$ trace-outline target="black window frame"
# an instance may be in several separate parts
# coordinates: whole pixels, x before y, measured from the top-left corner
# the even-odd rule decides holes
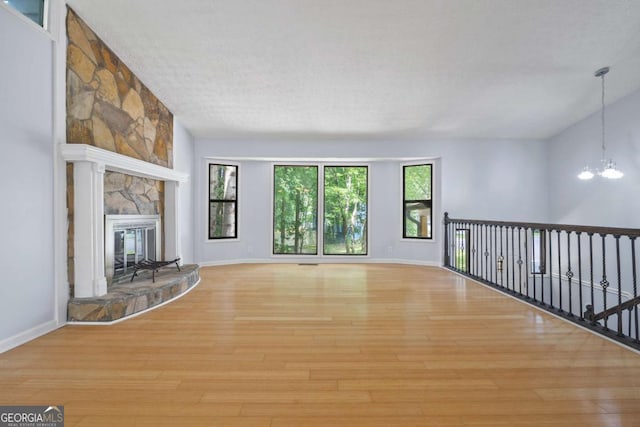
[[[434,164],[430,162],[425,163],[407,164],[402,165],[402,239],[421,240],[434,240],[434,228],[433,213],[434,215],[433,200],[434,197],[433,192],[433,182]],[[430,199],[406,199],[406,172],[407,168],[415,167],[419,167],[421,166],[429,166],[430,170],[430,180],[429,184],[430,192]],[[407,236],[407,208],[406,210],[407,203],[421,203],[429,208],[430,215],[429,222],[431,227],[429,236]]]
[[[210,162],[208,165],[208,213],[207,220],[208,240],[216,241],[217,240],[221,240],[238,239],[238,205],[239,183],[239,167],[237,164],[233,164]],[[235,199],[218,199],[212,198],[211,189],[211,175],[213,167],[230,167],[235,168],[235,184],[236,188],[235,195]],[[233,236],[216,236],[212,237],[211,222],[211,207],[212,203],[234,203],[234,229]]]

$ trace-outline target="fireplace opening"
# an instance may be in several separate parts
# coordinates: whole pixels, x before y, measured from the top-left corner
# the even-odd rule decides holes
[[[161,248],[160,215],[105,215],[105,267],[108,285],[115,284],[130,278],[134,272],[134,265],[144,260],[157,261],[161,259]]]

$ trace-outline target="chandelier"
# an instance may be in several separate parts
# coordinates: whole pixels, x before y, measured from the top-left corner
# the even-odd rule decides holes
[[[582,180],[591,180],[596,174],[607,179],[619,179],[624,176],[623,172],[616,168],[615,162],[611,159],[606,159],[605,130],[605,75],[610,71],[609,67],[605,67],[596,71],[594,75],[601,78],[602,85],[601,108],[601,148],[602,152],[601,163],[601,168],[593,170],[587,165],[583,169],[577,176]]]

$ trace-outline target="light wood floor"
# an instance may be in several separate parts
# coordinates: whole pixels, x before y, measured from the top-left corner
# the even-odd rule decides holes
[[[66,426],[305,426],[546,425],[569,426],[640,425],[640,355],[439,268],[388,265],[248,265],[202,268],[200,285],[184,297],[164,307],[114,326],[68,326],[0,355],[0,404],[65,405]]]

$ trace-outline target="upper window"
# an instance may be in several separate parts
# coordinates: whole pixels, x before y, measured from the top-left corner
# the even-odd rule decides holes
[[[18,11],[41,27],[46,28],[45,14],[46,8],[46,0],[2,0],[4,4],[8,5]]]
[[[433,210],[432,209],[432,164],[421,164],[419,165],[409,165],[403,166],[403,238],[422,239],[432,239]]]
[[[215,164],[209,164],[209,239],[214,239],[237,238],[237,186],[238,166],[233,165]]]

